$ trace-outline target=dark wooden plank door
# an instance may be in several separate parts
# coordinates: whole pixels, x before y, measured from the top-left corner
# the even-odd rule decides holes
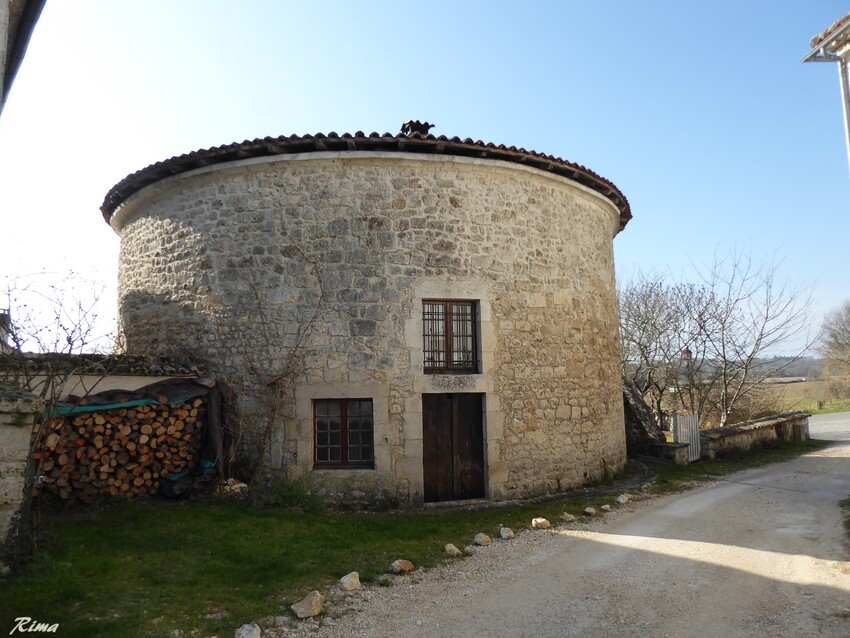
[[[424,497],[426,502],[470,499],[483,497],[485,493],[483,427],[483,395],[475,393],[455,394],[423,394],[423,461]]]

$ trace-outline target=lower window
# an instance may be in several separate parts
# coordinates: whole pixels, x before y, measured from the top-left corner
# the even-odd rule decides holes
[[[374,468],[373,403],[371,399],[314,399],[314,463],[316,467],[337,468],[355,467],[360,468]]]

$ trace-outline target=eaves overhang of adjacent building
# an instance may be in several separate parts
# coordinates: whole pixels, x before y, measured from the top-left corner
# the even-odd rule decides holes
[[[619,212],[620,228],[624,228],[632,216],[628,200],[614,184],[583,166],[555,157],[520,148],[451,137],[418,134],[402,135],[357,132],[339,135],[335,133],[258,139],[195,151],[153,164],[124,178],[109,191],[101,207],[104,218],[108,224],[115,210],[131,196],[147,186],[172,176],[207,166],[246,159],[280,155],[319,152],[367,151],[372,152],[400,152],[416,154],[437,154],[505,161],[520,164],[562,176],[598,193],[611,202]]]
[[[9,18],[6,48],[6,59],[0,61],[3,65],[2,74],[2,94],[0,94],[0,113],[3,108],[15,77],[26,52],[32,32],[45,4],[45,0],[12,0],[9,4]]]
[[[850,55],[850,13],[835,22],[811,40],[810,45],[813,49],[801,60],[805,62],[817,62],[821,61],[832,62],[843,56]]]

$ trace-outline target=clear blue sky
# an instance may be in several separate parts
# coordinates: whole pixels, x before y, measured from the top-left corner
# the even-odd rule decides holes
[[[395,132],[407,118],[436,122],[433,133],[524,147],[582,164],[614,182],[631,201],[634,218],[614,244],[619,277],[627,277],[637,269],[681,271],[710,261],[714,252],[740,248],[759,258],[783,258],[782,275],[813,290],[816,317],[850,297],[850,189],[836,64],[802,64],[810,38],[850,10],[847,1],[652,1],[448,2],[188,0],[48,0],[0,120],[0,205],[4,237],[0,275],[76,270],[106,283],[102,312],[114,315],[118,239],[97,210],[109,188],[132,171],[184,152],[258,137],[325,132]]]

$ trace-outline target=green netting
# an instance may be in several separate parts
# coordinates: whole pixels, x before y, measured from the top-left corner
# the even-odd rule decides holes
[[[134,407],[146,405],[174,405],[186,402],[197,395],[191,396],[171,401],[164,404],[154,399],[140,399],[110,404],[98,405],[72,405],[45,407],[42,412],[42,416],[66,416],[76,414],[109,410]]]

